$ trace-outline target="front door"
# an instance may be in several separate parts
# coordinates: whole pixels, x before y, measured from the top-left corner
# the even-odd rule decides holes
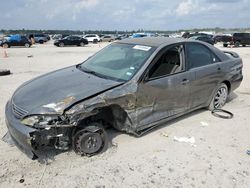
[[[172,116],[178,114],[185,112],[189,107],[189,80],[191,79],[192,75],[185,71],[184,49],[182,44],[178,44],[165,49],[160,52],[159,53],[148,68],[148,72],[146,80],[141,82],[138,87],[137,96],[137,101],[136,105],[139,130],[149,127],[153,123],[158,121]]]

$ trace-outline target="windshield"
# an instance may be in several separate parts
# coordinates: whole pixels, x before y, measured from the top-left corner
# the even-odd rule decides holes
[[[145,46],[132,44],[125,44],[113,43],[102,50],[89,59],[79,66],[82,70],[97,75],[101,75],[104,77],[111,78],[111,79],[127,81],[131,79],[136,73],[153,52],[155,48],[149,46]]]

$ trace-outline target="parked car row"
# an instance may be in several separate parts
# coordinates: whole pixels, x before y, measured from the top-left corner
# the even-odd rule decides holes
[[[79,35],[78,36],[74,35],[66,35],[58,34],[53,36],[52,39],[54,39],[54,45],[61,47],[69,45],[83,46],[91,42],[93,43],[102,42],[111,42],[117,40],[122,40],[126,38],[131,38],[154,37],[161,36],[161,35],[149,33],[135,33],[132,35],[125,34],[121,35],[106,35],[88,34],[83,36]],[[218,42],[222,42],[224,47],[231,45],[233,45],[237,47],[242,46],[250,45],[250,33],[235,33],[231,35],[214,35],[203,33],[191,33],[186,32],[181,36],[176,36],[173,38],[188,38],[201,41],[208,43],[212,45],[216,44]],[[50,40],[49,35],[43,34],[31,34],[26,36],[24,35],[12,35],[5,37],[5,39],[0,41],[0,46],[7,48],[13,46],[19,46],[30,47],[34,43],[38,43],[42,44]],[[166,37],[172,37],[167,35]]]
[[[232,45],[236,47],[250,45],[250,33],[234,33],[231,35],[226,34],[216,35],[212,35],[204,33],[198,33],[198,32],[191,34],[187,32],[182,35],[183,38],[190,38],[196,40],[198,40],[212,44],[212,45],[217,43],[218,42],[222,42],[224,47],[229,47],[227,46]]]

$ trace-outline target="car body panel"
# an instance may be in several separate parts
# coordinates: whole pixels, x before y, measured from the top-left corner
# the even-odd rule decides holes
[[[103,120],[117,129],[117,130],[122,131],[138,136],[155,126],[161,123],[200,108],[208,106],[215,91],[217,86],[222,82],[230,84],[230,92],[238,87],[243,79],[242,72],[242,59],[236,54],[227,55],[213,46],[206,43],[188,39],[179,39],[144,37],[146,38],[127,39],[111,44],[114,45],[117,43],[149,46],[157,48],[145,62],[137,73],[130,80],[122,82],[103,78],[84,72],[75,66],[68,67],[39,77],[27,82],[18,88],[10,101],[6,107],[6,118],[10,134],[21,142],[29,142],[24,140],[31,135],[32,142],[31,147],[31,153],[34,152],[34,147],[38,142],[47,143],[51,143],[50,138],[62,139],[58,135],[59,128],[63,136],[70,140],[70,134],[66,131],[78,126],[87,119],[92,118],[97,119],[104,112]],[[189,69],[184,47],[183,57],[184,69],[180,72],[151,79],[148,78],[148,72],[154,64],[161,53],[176,45],[185,45],[189,43],[194,43],[202,45],[211,51],[220,61],[201,67]],[[20,123],[23,118],[35,114],[52,114],[57,115],[61,118],[59,124],[52,125],[50,129],[29,129]],[[17,110],[27,112],[24,117],[18,118],[12,114]],[[39,139],[32,135],[42,135]]]
[[[76,66],[71,66],[42,76],[29,82],[24,84],[16,90],[12,98],[13,103],[18,106],[20,106],[31,114],[56,113],[63,113],[64,109],[76,102],[83,99],[95,94],[116,86],[120,84],[120,82],[113,81],[102,78],[97,77],[93,75],[88,74],[76,68]],[[62,108],[53,109],[53,108],[46,107],[46,105],[59,103],[68,98],[72,98],[67,100],[67,104],[63,105]]]
[[[137,110],[138,128],[140,129],[141,127],[150,125],[150,124],[160,120],[183,112],[189,109],[188,103],[189,99],[189,85],[183,84],[183,80],[190,79],[191,76],[189,72],[184,72],[164,77],[147,81],[139,84],[137,94],[137,104],[136,102]]]

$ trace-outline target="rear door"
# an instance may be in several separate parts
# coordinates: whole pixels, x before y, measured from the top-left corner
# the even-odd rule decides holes
[[[186,111],[190,107],[188,106],[189,94],[189,82],[191,75],[185,71],[184,44],[179,44],[166,48],[159,52],[159,53],[148,68],[147,79],[139,83],[137,95],[137,118],[139,126],[139,131],[150,126],[150,124],[158,121]]]
[[[190,107],[193,108],[202,107],[207,104],[207,103],[210,99],[211,95],[221,79],[221,71],[220,64],[217,62],[220,62],[219,58],[206,46],[202,44],[190,42],[191,43],[186,43],[186,57],[187,67],[190,73],[193,75],[192,80],[190,80]]]

